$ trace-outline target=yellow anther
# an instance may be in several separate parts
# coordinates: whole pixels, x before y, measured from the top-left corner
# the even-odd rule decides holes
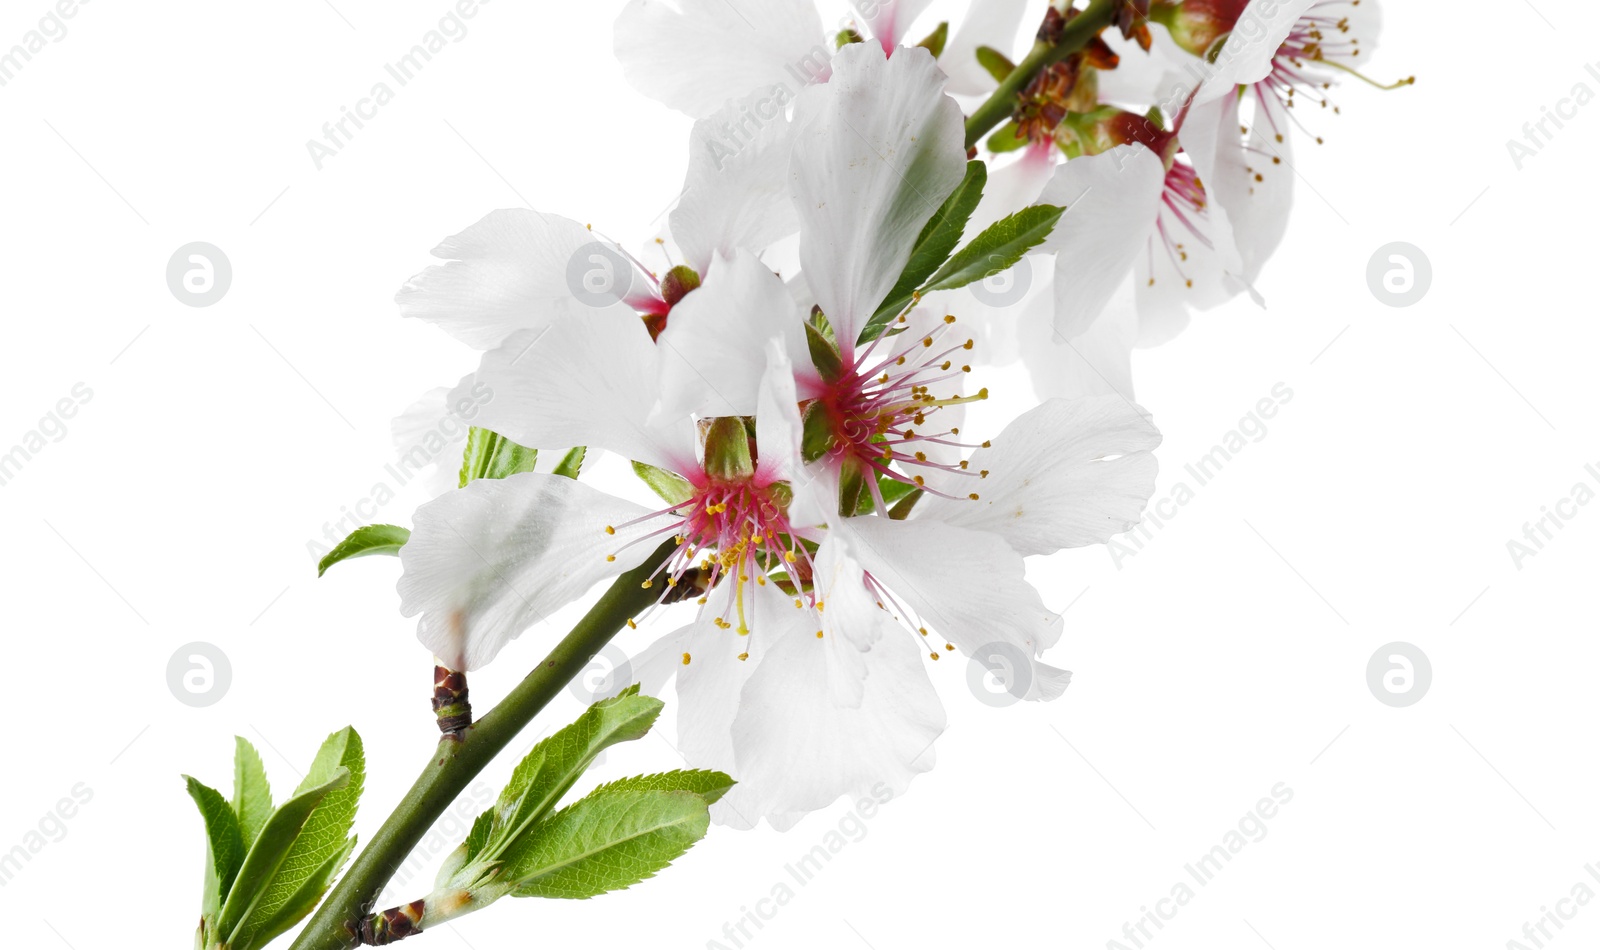
[[[686,652],[682,654],[682,665],[689,665],[691,661],[691,657],[690,653]]]
[[[824,637],[824,633],[821,629],[816,632],[816,638],[821,639]]]
[[[968,339],[963,345],[963,349],[970,350],[974,347],[974,340]]]
[[[955,323],[957,318],[953,315],[946,315],[944,318],[944,322],[947,324],[951,324]]]
[[[742,661],[747,660],[749,655],[747,651],[738,655],[738,659]]]
[[[927,459],[926,453],[919,451],[914,454],[916,459],[916,460],[920,462],[925,462]]]
[[[608,525],[605,528],[605,532],[609,535],[615,535],[615,527]]]
[[[951,644],[947,643],[945,646],[946,651],[954,651],[955,647]]]
[[[919,627],[918,632],[923,636],[928,636],[928,630],[924,627]]]
[[[987,470],[980,470],[980,478],[986,478],[990,472]]]
[[[933,340],[931,336],[929,337],[925,337],[923,341],[922,341],[925,348],[930,348],[933,344]]]
[[[985,440],[981,445],[982,448],[989,448],[992,444],[990,440]]]
[[[922,475],[917,475],[913,477],[914,483],[920,487],[924,486],[924,479]]]
[[[981,388],[976,398],[983,399],[987,399],[989,394],[987,387]]]
[[[606,555],[606,562],[614,562],[616,559],[615,555]]]
[[[974,501],[979,500],[980,497],[978,493],[974,492],[969,494],[969,499]]]
[[[969,464],[967,460],[963,460],[959,462],[959,466],[961,470],[966,470]]]
[[[630,629],[637,629],[637,625],[635,621],[630,618],[626,622]]]
[[[641,589],[650,589],[653,585],[653,579],[645,579],[641,584]]]
[[[797,561],[797,557],[794,551],[784,551],[784,560],[789,563],[793,563]]]
[[[937,661],[941,656],[936,652],[931,652],[930,655],[931,659]]]

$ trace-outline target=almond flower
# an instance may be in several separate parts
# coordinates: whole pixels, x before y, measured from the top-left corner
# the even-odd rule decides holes
[[[703,283],[680,300],[656,340],[640,317],[610,309],[515,334],[485,355],[476,377],[497,394],[482,410],[481,424],[530,447],[588,444],[630,458],[666,506],[644,507],[563,477],[534,473],[474,482],[418,509],[400,584],[404,613],[421,615],[419,637],[440,656],[468,670],[489,661],[511,638],[606,577],[637,565],[665,540],[673,553],[646,582],[696,614],[692,622],[658,640],[636,664],[646,681],[678,676],[680,749],[692,764],[731,767],[742,782],[717,808],[718,819],[746,827],[763,817],[780,828],[842,795],[884,783],[897,792],[927,767],[945,718],[926,671],[941,654],[1002,644],[1023,663],[1019,693],[1036,700],[1060,695],[1067,675],[1037,659],[1060,635],[1061,622],[1024,578],[1023,556],[1099,541],[1135,523],[1153,487],[1155,431],[1142,411],[1114,397],[1039,406],[975,449],[939,444],[932,411],[899,415],[941,381],[944,360],[903,363],[928,380],[872,393],[862,370],[909,346],[932,353],[931,333],[955,323],[909,314],[899,335],[857,344],[867,318],[897,278],[924,223],[964,173],[961,121],[929,53],[858,45],[839,54],[833,80],[797,101],[790,181],[801,224],[803,302],[748,251],[714,252]],[[860,446],[850,434],[876,428],[886,412],[907,425],[890,464],[870,472],[874,486],[894,482],[919,493],[907,512],[849,517],[838,508],[842,461]],[[807,465],[805,412],[836,396],[847,377],[856,399],[834,399],[842,424],[825,432],[831,445]],[[815,365],[806,328],[812,300],[826,316],[838,365],[825,373]]]

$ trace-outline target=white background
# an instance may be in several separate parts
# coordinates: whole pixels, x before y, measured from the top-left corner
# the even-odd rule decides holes
[[[432,947],[705,946],[783,880],[796,892],[746,947],[1107,946],[1279,782],[1294,798],[1148,945],[1215,948],[1500,947],[1570,891],[1600,854],[1595,802],[1595,585],[1600,506],[1590,505],[1519,570],[1506,546],[1597,464],[1592,150],[1600,144],[1600,103],[1587,106],[1518,172],[1504,143],[1588,76],[1595,19],[1577,0],[1390,4],[1374,75],[1419,79],[1398,93],[1348,84],[1335,94],[1344,114],[1300,113],[1326,145],[1299,144],[1297,206],[1290,236],[1260,282],[1267,309],[1242,302],[1202,316],[1176,343],[1137,355],[1138,396],[1164,432],[1160,498],[1279,381],[1295,395],[1253,442],[1120,569],[1102,548],[1068,553],[1032,566],[1047,602],[1066,611],[1068,634],[1052,658],[1077,674],[1060,702],[995,709],[973,698],[960,661],[931,669],[951,716],[936,766],[803,887],[783,870],[849,813],[843,800],[783,834],[718,830],[673,868],[636,890],[587,902],[508,902],[417,939]],[[491,5],[320,172],[304,148],[453,5],[443,0],[309,0],[249,7],[175,0],[158,5],[95,2],[0,92],[0,250],[7,274],[0,367],[0,446],[10,447],[80,381],[94,396],[0,494],[10,753],[0,785],[0,852],[12,848],[80,781],[94,796],[0,893],[7,946],[183,946],[197,921],[203,833],[178,773],[227,787],[234,733],[258,744],[281,796],[327,731],[352,722],[366,738],[370,775],[357,830],[368,838],[432,748],[428,658],[396,610],[397,561],[369,558],[316,579],[306,544],[387,476],[390,418],[424,391],[472,368],[473,355],[430,326],[398,319],[391,297],[437,242],[495,208],[525,204],[590,222],[633,246],[653,235],[682,178],[688,122],[627,88],[609,51],[616,3]],[[167,257],[189,241],[214,242],[232,258],[233,288],[215,307],[188,308],[167,291]],[[1433,286],[1421,303],[1398,310],[1375,301],[1365,276],[1369,256],[1389,241],[1410,241],[1432,259]],[[208,709],[179,704],[165,682],[168,658],[189,641],[213,642],[232,660],[231,691]],[[1417,706],[1389,708],[1367,690],[1368,657],[1400,639],[1432,658],[1433,687]],[[472,683],[481,710],[507,689],[558,631],[534,629]],[[603,776],[681,766],[667,742],[649,739],[609,754]],[[49,7],[45,0],[6,0],[0,48],[17,41]],[[1600,906],[1589,905],[1552,942],[1577,947],[1600,941]],[[404,525],[420,495],[408,491],[376,515]],[[581,705],[564,694],[545,721],[566,721]],[[509,767],[509,757],[486,776],[480,805]]]

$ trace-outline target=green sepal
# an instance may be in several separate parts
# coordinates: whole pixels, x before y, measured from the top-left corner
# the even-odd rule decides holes
[[[552,470],[552,474],[567,477],[575,480],[579,478],[580,472],[586,456],[586,447],[578,446],[569,450]]]
[[[926,37],[915,46],[928,49],[935,59],[941,56],[946,46],[949,30],[949,21],[943,21]]]
[[[397,555],[400,549],[409,539],[411,531],[407,528],[385,524],[373,524],[359,527],[333,548],[318,562],[318,577],[322,576],[333,565],[345,560],[372,555]]]
[[[802,414],[802,437],[801,444],[803,461],[808,464],[816,461],[830,452],[835,446],[833,423],[826,408],[819,399],[806,404]]]
[[[1028,144],[1028,139],[1021,135],[1021,130],[1015,121],[1010,121],[996,130],[985,142],[986,149],[993,153],[1003,153],[1019,149]]]
[[[958,243],[973,213],[980,201],[987,182],[987,168],[983,161],[968,161],[964,178],[949,195],[924,226],[915,243],[906,265],[896,283],[880,304],[860,335],[861,343],[877,337],[882,331],[882,327],[901,313],[910,305],[919,287],[945,263]]]
[[[897,502],[893,504],[888,513],[888,517],[892,520],[905,520],[910,514],[915,505],[924,495],[923,490],[917,489],[908,492]]]
[[[1003,54],[990,46],[979,46],[976,51],[976,57],[979,64],[998,82],[1003,82],[1011,73],[1015,69],[1015,65]]]
[[[244,737],[235,736],[234,781],[232,807],[237,819],[243,844],[246,849],[253,843],[272,811],[272,802],[270,786],[259,753]]]
[[[601,788],[542,822],[506,859],[504,879],[515,884],[514,896],[583,899],[627,887],[654,876],[704,836],[710,824],[707,802],[693,791],[636,790]]]
[[[1050,205],[1033,205],[994,223],[954,255],[924,287],[923,292],[954,289],[1002,272],[1020,261],[1025,254],[1047,238],[1066,209]]]
[[[226,896],[233,885],[245,856],[245,846],[236,816],[232,808],[219,792],[185,774],[186,790],[199,809],[204,822],[207,839],[207,854],[202,901],[202,917],[214,922]]]
[[[642,462],[634,461],[631,466],[636,475],[662,499],[675,506],[683,503],[693,496],[693,486],[681,476]]]
[[[814,366],[824,381],[832,382],[840,378],[844,369],[841,355],[834,340],[827,336],[811,321],[805,321],[804,326],[810,355]]]
[[[725,481],[739,481],[750,478],[754,472],[754,462],[751,449],[752,435],[743,418],[738,416],[722,416],[711,419],[705,436],[703,468],[707,476]]]
[[[864,497],[869,506],[872,504],[870,494],[865,490],[866,478],[871,476],[854,456],[847,456],[840,465],[840,489],[838,510],[840,515],[849,517],[859,510]]]
[[[493,431],[471,426],[463,455],[463,461],[458,482],[461,488],[477,478],[505,478],[515,474],[533,471],[537,457],[537,450],[523,446]]]

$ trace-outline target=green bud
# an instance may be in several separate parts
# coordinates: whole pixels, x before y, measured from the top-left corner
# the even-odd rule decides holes
[[[936,59],[942,55],[948,38],[949,23],[945,21],[939,23],[935,30],[915,45],[928,49]]]
[[[835,39],[836,49],[854,43],[862,43],[864,40],[861,34],[853,28],[847,28],[839,31],[836,35]]]

